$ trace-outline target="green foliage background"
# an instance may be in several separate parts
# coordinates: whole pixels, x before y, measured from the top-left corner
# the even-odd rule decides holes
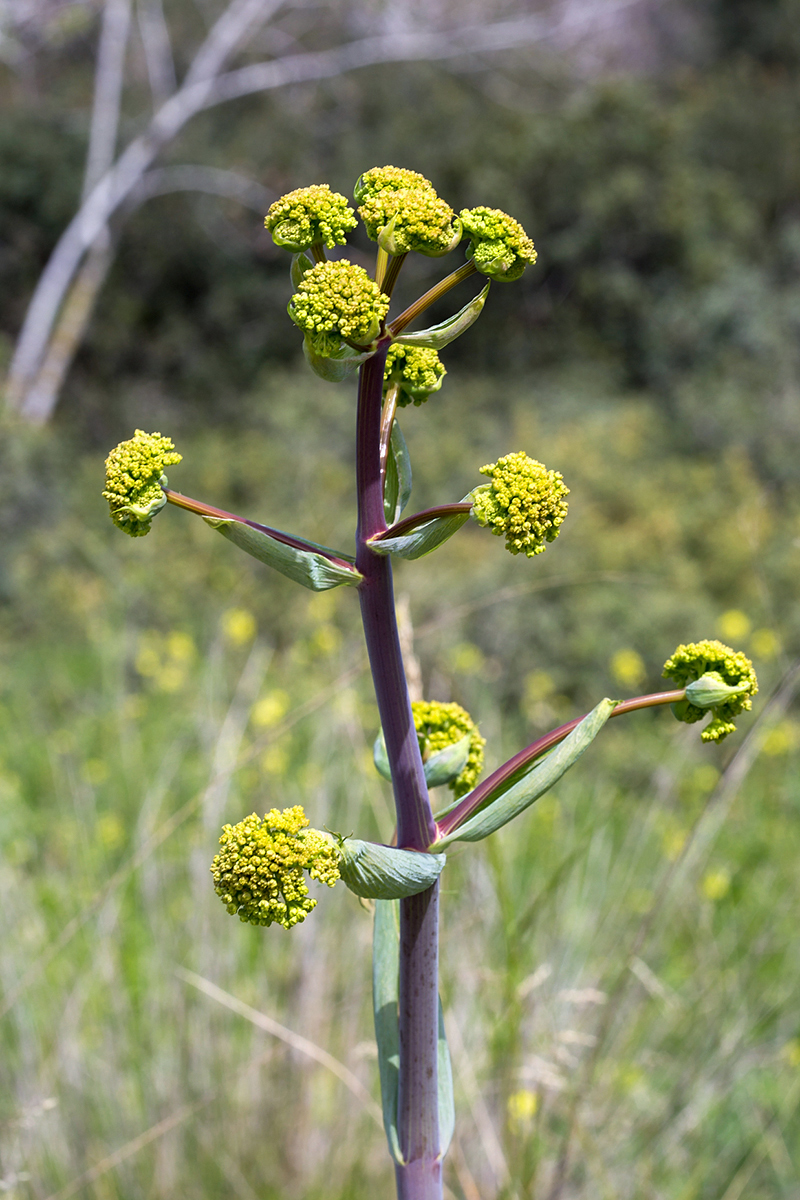
[[[278,193],[317,178],[347,192],[363,167],[392,160],[426,172],[452,204],[494,203],[518,215],[536,240],[541,262],[515,287],[496,286],[475,332],[444,352],[450,375],[428,406],[403,413],[419,507],[465,495],[482,464],[517,446],[561,471],[572,490],[570,515],[557,542],[534,563],[508,557],[499,541],[470,525],[430,559],[397,568],[398,591],[408,596],[427,694],[463,704],[482,725],[490,768],[534,736],[610,696],[658,689],[661,664],[679,641],[719,635],[753,654],[762,688],[753,721],[718,749],[661,711],[613,722],[580,765],[514,829],[450,857],[446,880],[442,986],[455,1064],[459,1126],[446,1180],[453,1196],[549,1197],[563,1161],[566,1197],[793,1198],[800,1159],[800,1025],[796,952],[800,724],[790,698],[764,706],[800,653],[797,338],[800,252],[796,4],[709,4],[706,59],[657,77],[584,80],[521,58],[492,73],[451,73],[426,65],[368,71],[292,95],[249,101],[205,114],[175,150],[176,159],[240,168]],[[392,835],[390,795],[369,761],[377,721],[352,593],[306,594],[243,556],[190,514],[167,509],[146,540],[127,541],[109,524],[99,493],[106,449],[137,426],[170,432],[186,457],[170,482],[186,493],[347,550],[353,532],[353,387],[324,385],[303,371],[287,316],[288,270],[252,216],[215,199],[153,199],[123,229],[118,259],[53,428],[41,437],[7,425],[0,450],[0,1045],[0,1177],[11,1196],[352,1198],[391,1194],[391,1172],[378,1128],[338,1079],[190,986],[176,969],[190,969],[339,1057],[378,1096],[368,994],[370,915],[341,887],[292,935],[233,924],[212,892],[208,870],[219,824],[254,810],[303,802],[313,823],[386,840]],[[53,53],[47,101],[4,85],[0,181],[2,325],[9,348],[34,280],[79,194],[86,73],[79,55]],[[437,273],[423,260],[401,281],[401,303]]]

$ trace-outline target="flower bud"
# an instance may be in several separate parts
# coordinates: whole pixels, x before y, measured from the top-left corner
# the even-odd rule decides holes
[[[339,878],[338,853],[328,834],[310,828],[301,805],[282,810],[272,809],[261,819],[254,813],[235,825],[224,825],[219,841],[221,849],[212,862],[211,871],[216,892],[230,913],[251,924],[266,926],[277,923],[288,929],[304,920],[318,902],[311,897],[302,871],[332,888]]]
[[[415,189],[427,189],[435,194],[435,190],[429,180],[419,173],[406,169],[388,165],[382,168],[376,167],[361,174],[355,184],[354,195],[356,203],[360,204],[382,192]]]
[[[506,548],[513,554],[524,553],[528,558],[541,553],[546,549],[545,543],[554,541],[567,514],[568,508],[566,498],[569,492],[560,473],[547,468],[521,451],[508,454],[494,463],[481,468],[480,473],[491,477],[491,484],[477,487],[472,493],[473,514],[480,525],[490,527],[493,534],[506,537]]]
[[[350,838],[338,839],[339,873],[348,888],[359,897],[384,900],[398,899],[418,894],[434,884],[446,863],[446,855],[406,850]]]
[[[304,331],[314,354],[324,357],[340,356],[345,342],[368,347],[379,334],[382,322],[388,311],[390,301],[363,268],[342,259],[318,264],[304,273],[288,306],[289,316]]]
[[[173,441],[157,432],[149,434],[137,429],[133,438],[121,443],[111,451],[106,461],[106,487],[102,494],[109,504],[111,519],[121,529],[132,537],[143,536],[149,532],[153,516],[167,503],[163,489],[168,484],[163,467],[179,463],[183,457],[175,451]]]
[[[751,661],[743,653],[735,651],[716,640],[705,640],[698,643],[680,645],[664,665],[663,676],[673,680],[677,686],[686,688],[686,699],[672,705],[672,710],[677,719],[691,724],[702,719],[710,709],[712,713],[712,720],[701,733],[702,741],[721,741],[736,728],[732,718],[752,707],[751,697],[758,692],[757,678]]]
[[[359,214],[364,222],[368,236],[375,241],[390,255],[399,255],[413,251],[428,256],[439,257],[454,249],[461,239],[461,225],[448,204],[437,196],[431,187],[381,191],[366,199],[359,207]]]
[[[433,701],[414,701],[412,705],[412,713],[423,759],[426,760],[446,747],[459,742],[466,735],[470,735],[470,746],[466,764],[457,776],[448,783],[456,798],[460,798],[474,787],[483,768],[485,740],[468,712],[456,703],[444,703]]]
[[[440,389],[446,370],[435,350],[405,346],[395,343],[389,349],[386,361],[384,391],[393,383],[399,383],[397,403],[399,407],[404,407],[413,402],[417,407],[425,402],[429,396]]]
[[[275,243],[295,253],[304,251],[314,244],[323,244],[329,249],[346,244],[346,233],[357,226],[356,214],[342,194],[332,192],[327,183],[297,189],[285,195],[271,205],[265,219],[265,226],[271,233]]]
[[[528,264],[533,265],[537,257],[534,244],[517,221],[500,210],[480,206],[471,210],[464,209],[460,214],[464,235],[471,239],[466,251],[467,258],[472,259],[477,270],[495,281],[514,281],[520,277]]]

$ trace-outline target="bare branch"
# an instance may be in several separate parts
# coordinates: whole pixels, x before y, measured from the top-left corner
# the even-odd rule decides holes
[[[89,145],[83,189],[84,200],[114,161],[118,130],[125,58],[130,24],[130,0],[106,0],[98,50]]]
[[[177,82],[169,32],[164,16],[162,0],[138,0],[137,15],[153,102],[153,106],[156,110],[176,90]]]
[[[199,165],[187,165],[151,169],[132,192],[126,204],[132,208],[153,197],[181,191],[198,191],[236,200],[246,207],[263,215],[275,198],[276,194],[254,180],[235,172]]]

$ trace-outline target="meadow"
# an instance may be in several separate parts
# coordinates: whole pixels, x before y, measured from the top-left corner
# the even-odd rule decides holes
[[[739,1200],[797,1197],[800,1088],[797,928],[800,827],[797,568],[800,512],[793,490],[765,483],[743,444],[689,454],[661,406],[593,366],[501,378],[452,372],[440,394],[402,417],[414,469],[416,506],[462,497],[484,463],[517,446],[562,472],[573,493],[561,538],[535,561],[515,559],[472,524],[424,563],[398,566],[407,644],[419,661],[426,697],[461,702],[482,726],[489,769],[536,735],[610,697],[659,689],[661,665],[679,642],[717,636],[752,654],[762,686],[751,717],[719,748],[662,710],[613,721],[574,770],[524,818],[488,841],[452,852],[445,877],[442,991],[455,1074],[458,1122],[445,1182],[457,1200]],[[301,802],[315,825],[387,841],[394,827],[389,789],[370,761],[378,724],[352,593],[307,594],[243,555],[191,515],[168,508],[146,540],[121,537],[101,500],[103,454],[63,425],[37,435],[8,423],[3,441],[3,556],[0,634],[0,1187],[15,1200],[204,1198],[212,1194],[244,1200],[366,1200],[392,1193],[392,1175],[381,1132],[370,996],[370,910],[342,887],[326,890],[310,919],[290,933],[234,922],[214,895],[208,870],[222,822]],[[172,488],[344,549],[353,535],[353,390],[273,367],[253,383],[236,426],[201,430],[187,414],[173,434],[185,461],[169,473]],[[159,428],[157,413],[136,420]]]

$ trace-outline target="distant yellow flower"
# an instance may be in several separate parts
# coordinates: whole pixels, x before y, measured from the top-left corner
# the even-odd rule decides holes
[[[634,649],[626,648],[618,651],[613,655],[610,664],[612,674],[616,682],[625,687],[635,687],[642,682],[646,674],[645,665],[640,655]]]
[[[740,610],[732,609],[723,613],[718,622],[719,631],[722,637],[731,642],[741,642],[746,639],[751,630],[751,622],[748,616]]]
[[[731,884],[730,872],[725,869],[718,869],[707,873],[702,880],[701,889],[704,896],[711,901],[717,901],[722,899],[728,894]]]
[[[530,1123],[538,1110],[538,1097],[537,1093],[527,1089],[523,1089],[513,1093],[508,1097],[507,1108],[510,1123],[514,1126],[523,1126]]]
[[[225,639],[234,646],[242,646],[252,641],[257,632],[257,624],[254,616],[249,610],[241,608],[234,608],[225,611],[222,615],[222,629]]]

